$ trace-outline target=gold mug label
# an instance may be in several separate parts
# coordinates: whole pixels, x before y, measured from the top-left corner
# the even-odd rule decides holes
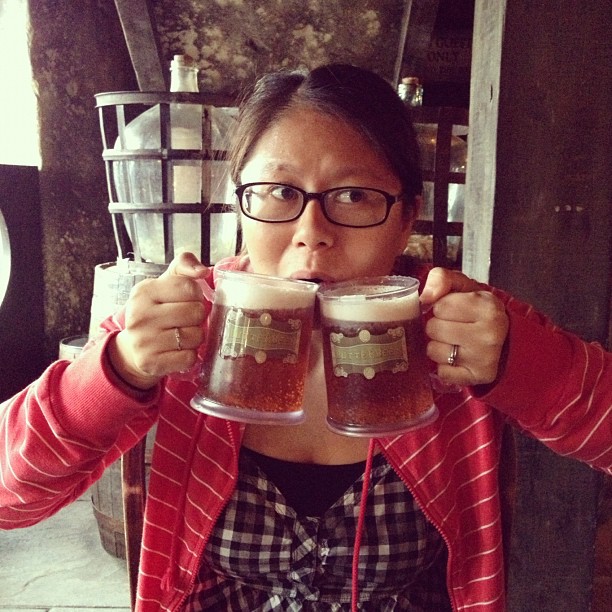
[[[361,330],[356,337],[347,337],[340,333],[330,333],[330,342],[333,370],[336,377],[346,377],[350,374],[361,374],[367,379],[372,379],[378,372],[389,371],[393,373],[408,370],[408,364],[407,348],[404,328],[400,326],[388,330],[381,334],[373,334],[366,330]]]
[[[249,316],[240,309],[231,307],[227,312],[221,345],[219,350],[222,357],[229,357],[236,358],[250,355],[260,364],[270,358],[281,360],[286,363],[297,363],[302,321],[298,319],[289,319],[285,321],[276,321],[268,311],[256,316]]]

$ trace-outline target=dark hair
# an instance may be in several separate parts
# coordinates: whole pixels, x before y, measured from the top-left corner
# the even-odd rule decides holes
[[[419,151],[409,112],[391,85],[382,78],[367,70],[345,64],[332,64],[319,67],[309,72],[297,70],[285,70],[262,76],[243,99],[239,113],[239,119],[230,153],[232,179],[238,185],[240,174],[259,138],[284,112],[297,106],[305,106],[342,119],[363,134],[376,150],[381,153],[400,180],[406,204],[411,205],[415,196],[422,193],[422,180]]]

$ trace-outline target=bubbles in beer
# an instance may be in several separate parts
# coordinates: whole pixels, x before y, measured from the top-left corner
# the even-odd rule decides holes
[[[383,435],[406,430],[434,418],[436,413],[429,377],[429,367],[425,352],[426,339],[421,325],[418,295],[418,283],[415,279],[395,277],[379,277],[329,286],[319,291],[328,404],[328,421],[334,430],[351,435]]]

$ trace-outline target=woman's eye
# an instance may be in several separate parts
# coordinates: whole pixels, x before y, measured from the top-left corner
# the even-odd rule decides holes
[[[289,202],[294,201],[299,198],[299,194],[296,190],[286,186],[278,186],[274,187],[270,190],[270,194],[275,198],[280,200]]]
[[[356,189],[350,189],[337,192],[334,199],[341,203],[358,203],[362,202],[367,201],[367,194],[364,190]]]

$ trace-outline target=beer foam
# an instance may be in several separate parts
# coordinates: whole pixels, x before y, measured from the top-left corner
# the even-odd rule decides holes
[[[255,310],[268,309],[288,309],[307,308],[312,305],[316,296],[316,285],[313,284],[312,290],[308,290],[309,284],[296,282],[281,283],[273,279],[255,275],[238,273],[234,275],[228,273],[217,285],[215,302],[223,305]]]
[[[328,318],[346,321],[358,321],[375,322],[394,321],[419,318],[420,314],[420,306],[417,291],[400,297],[383,297],[389,290],[389,286],[368,286],[370,287],[357,288],[348,295],[334,297],[334,299],[320,299],[322,315]]]

